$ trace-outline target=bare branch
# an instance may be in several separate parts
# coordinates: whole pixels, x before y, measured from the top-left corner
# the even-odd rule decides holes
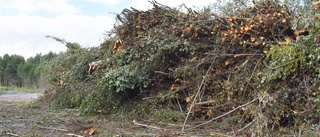
[[[230,114],[235,111],[239,109],[240,108],[244,107],[258,100],[258,98],[256,98],[251,101],[245,104],[241,105],[234,109],[224,114],[211,119],[211,120],[205,122],[200,124],[188,129],[186,129],[186,131],[197,128],[198,127],[205,125],[213,121],[223,117],[229,114]]]
[[[71,133],[66,134],[67,136],[78,137],[83,137],[85,136],[78,135]]]
[[[144,127],[152,129],[161,130],[168,130],[166,129],[154,126],[152,126],[145,124],[138,123],[136,120],[133,120],[133,124],[135,125]]]
[[[206,104],[215,103],[217,101],[213,100],[208,100],[210,101],[207,101],[196,103],[198,105],[202,105]]]
[[[44,129],[55,130],[67,132],[69,130],[64,129],[60,129],[56,128],[46,127],[38,126],[39,128]]]
[[[216,58],[218,57],[216,57],[212,62],[209,68],[206,73],[206,74],[202,80],[202,81],[199,87],[198,86],[198,90],[192,102],[186,117],[182,127],[182,132],[183,132],[187,121],[191,111],[194,105],[196,100],[199,95],[201,90],[208,75],[210,71],[211,71]]]
[[[237,129],[237,133],[238,133],[247,128],[255,122],[255,120],[252,121],[248,124],[242,128],[238,130]]]
[[[160,71],[154,71],[154,73],[160,74],[167,75],[171,77],[175,77],[174,76],[168,73],[167,73]]]
[[[234,57],[243,56],[260,56],[264,54],[223,54],[220,56],[236,56]],[[211,53],[204,53],[207,55],[215,55],[217,54]]]
[[[20,135],[16,134],[9,132],[10,133],[5,133],[5,135],[13,136],[18,137]]]

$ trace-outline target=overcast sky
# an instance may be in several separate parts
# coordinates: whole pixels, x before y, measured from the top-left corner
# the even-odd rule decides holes
[[[115,13],[120,13],[125,8],[133,7],[137,9],[144,10],[152,8],[148,1],[149,0],[0,0],[0,56],[7,54],[11,55],[16,54],[21,55],[27,58],[34,56],[38,53],[46,54],[50,51],[57,52],[64,51],[66,50],[65,46],[51,39],[45,37],[46,35],[50,35],[65,39],[71,42],[77,42],[84,47],[98,46],[102,39],[105,31],[111,30],[115,21]],[[189,7],[195,6],[198,7],[208,6],[212,0],[156,0],[160,3],[166,5],[175,7],[184,3]]]

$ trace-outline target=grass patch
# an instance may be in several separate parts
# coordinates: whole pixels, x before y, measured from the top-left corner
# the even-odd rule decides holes
[[[8,87],[4,87],[0,86],[0,92],[5,91],[10,89]]]
[[[12,87],[11,90],[24,92],[29,93],[40,93],[44,91],[44,89],[34,88],[19,87]]]

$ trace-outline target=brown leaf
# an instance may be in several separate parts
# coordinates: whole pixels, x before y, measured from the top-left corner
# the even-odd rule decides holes
[[[189,103],[191,99],[188,97],[184,99],[187,101],[185,102]]]
[[[172,84],[170,88],[171,91],[174,91],[175,89],[175,84]]]
[[[84,131],[84,135],[91,136],[92,136],[96,129],[96,127],[94,125],[93,127],[89,129]]]
[[[263,51],[264,54],[268,54],[268,51],[266,50]]]
[[[230,64],[230,62],[229,61],[225,61],[225,64],[226,66]]]
[[[206,114],[206,116],[211,116],[213,112],[211,111],[213,110],[209,109]]]
[[[208,94],[207,100],[212,100],[213,98],[213,96],[209,95]]]
[[[285,40],[286,42],[291,43],[292,41],[292,39],[288,37],[286,37]]]
[[[282,23],[286,23],[286,19],[284,17],[282,20]]]

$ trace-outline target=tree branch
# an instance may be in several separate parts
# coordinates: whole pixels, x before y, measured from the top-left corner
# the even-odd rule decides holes
[[[244,107],[256,101],[257,100],[259,99],[257,98],[256,98],[251,101],[245,104],[241,105],[234,109],[224,114],[211,119],[211,120],[208,121],[200,124],[188,129],[186,129],[186,131],[197,128],[198,127],[205,125],[213,121],[223,117],[239,109],[240,108]]]

